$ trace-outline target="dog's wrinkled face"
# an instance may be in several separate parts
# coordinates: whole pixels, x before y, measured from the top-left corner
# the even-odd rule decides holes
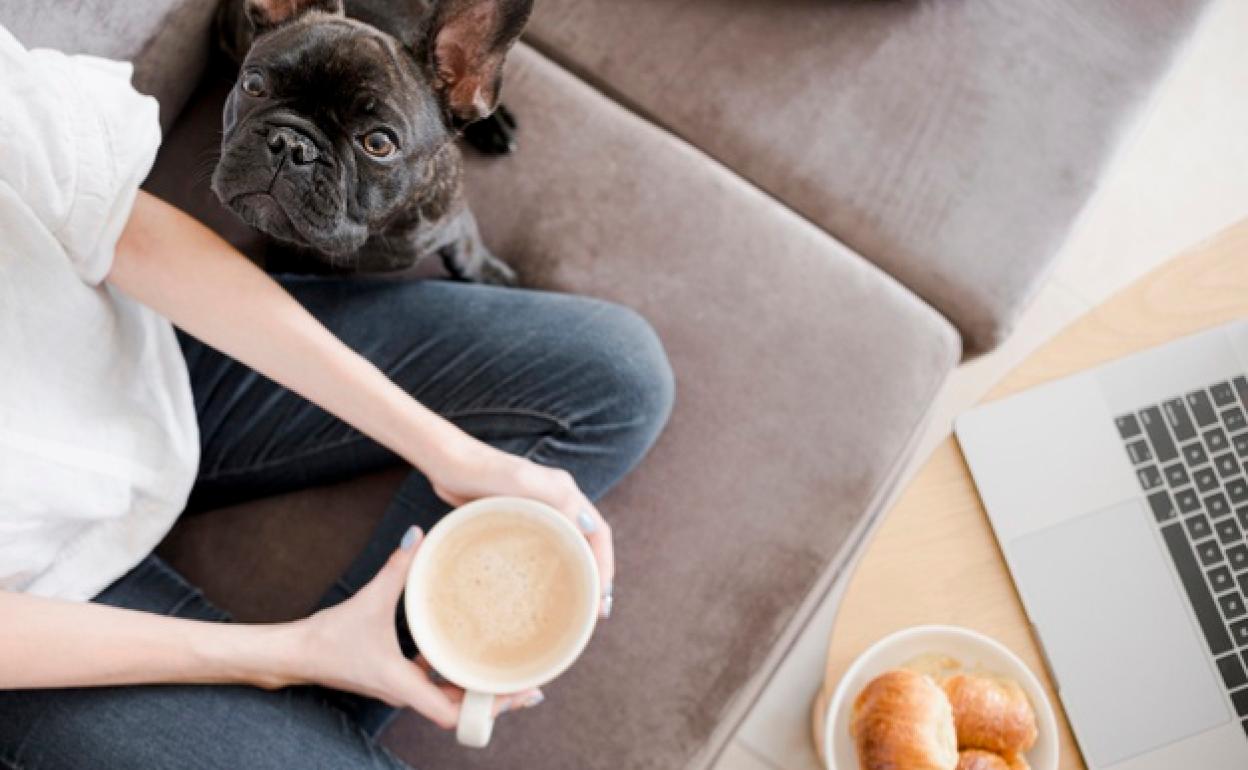
[[[371,26],[338,16],[311,14],[256,38],[225,107],[222,156],[212,179],[212,188],[222,201],[253,226],[278,239],[314,249],[331,258],[357,251],[374,231],[405,209],[418,186],[430,183],[433,157],[452,139],[436,89],[397,40]]]

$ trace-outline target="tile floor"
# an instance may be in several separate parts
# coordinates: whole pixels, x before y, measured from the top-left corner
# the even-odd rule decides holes
[[[1049,283],[1033,304],[1010,341],[998,351],[959,368],[940,396],[937,412],[912,469],[917,468],[936,444],[949,434],[954,416],[981,398],[997,380],[1043,342],[1094,305],[1169,258],[1248,215],[1248,99],[1248,48],[1242,44],[1242,30],[1248,29],[1248,1],[1219,0],[1210,9],[1188,47],[1126,137],[1103,182],[1072,235]],[[714,766],[716,770],[821,770],[810,739],[809,706],[820,684],[826,642],[840,596],[839,585],[824,599]]]

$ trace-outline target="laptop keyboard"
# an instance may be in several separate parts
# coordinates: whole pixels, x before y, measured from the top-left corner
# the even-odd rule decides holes
[[[1238,718],[1248,734],[1248,528],[1248,415],[1248,378],[1239,377],[1116,418],[1115,422],[1137,477],[1216,663]]]

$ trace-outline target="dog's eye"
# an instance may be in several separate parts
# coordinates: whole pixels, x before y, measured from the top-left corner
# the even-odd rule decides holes
[[[388,157],[392,155],[396,152],[397,148],[391,135],[385,131],[374,131],[364,136],[360,141],[362,147],[369,155],[380,158]]]
[[[243,75],[241,82],[241,87],[244,92],[250,96],[259,98],[267,95],[267,85],[264,76],[256,71],[249,71]]]

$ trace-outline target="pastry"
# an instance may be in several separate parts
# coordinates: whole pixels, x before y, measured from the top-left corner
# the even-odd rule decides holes
[[[952,707],[960,749],[980,749],[1005,756],[1022,755],[1034,745],[1038,733],[1035,714],[1025,692],[1016,682],[984,676],[959,674],[947,679],[943,686]]]
[[[855,740],[861,770],[956,770],[958,761],[956,733],[949,701],[939,686],[930,678],[909,670],[900,669],[886,672],[869,683],[855,700],[849,731]]]

